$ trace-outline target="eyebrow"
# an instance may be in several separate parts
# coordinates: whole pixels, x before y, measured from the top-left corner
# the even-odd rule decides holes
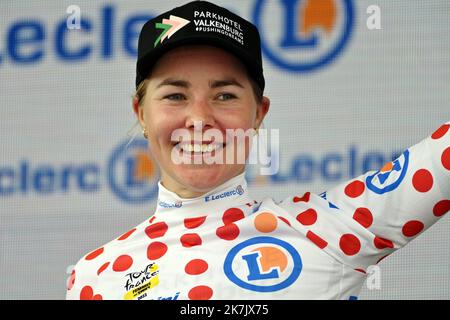
[[[231,79],[218,80],[212,81],[211,80],[209,84],[211,88],[217,88],[227,86],[233,86],[231,85],[237,86],[241,88],[244,88],[244,86],[235,79],[233,78],[229,78]]]
[[[233,78],[228,78],[230,79],[216,80],[210,81],[209,84],[210,88],[216,88],[228,86],[233,86],[231,85],[237,86],[241,88],[245,87],[235,79]],[[172,86],[185,88],[189,88],[191,85],[188,81],[171,78],[168,78],[164,80],[155,88],[159,88],[163,86]]]
[[[182,80],[179,80],[171,78],[168,78],[164,80],[156,87],[159,88],[163,86],[174,86],[178,87],[189,88],[190,87],[190,83],[186,81]]]

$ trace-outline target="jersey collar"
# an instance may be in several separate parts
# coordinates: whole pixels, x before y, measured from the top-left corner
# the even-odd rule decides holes
[[[173,213],[178,217],[193,217],[201,215],[206,215],[213,214],[223,209],[248,204],[253,204],[253,200],[249,198],[245,172],[236,176],[210,191],[196,198],[181,198],[175,193],[169,190],[162,185],[160,181],[158,183],[158,195],[157,206],[155,214],[162,215],[169,213]]]

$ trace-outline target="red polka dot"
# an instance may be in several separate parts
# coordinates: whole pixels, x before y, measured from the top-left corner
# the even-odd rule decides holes
[[[291,226],[290,222],[286,219],[284,217],[278,216],[278,218],[284,222],[289,226]]]
[[[224,224],[226,225],[242,219],[245,217],[243,212],[241,209],[237,208],[230,208],[225,211],[222,218]]]
[[[149,219],[149,223],[152,223],[155,219],[157,217],[153,216]]]
[[[443,153],[442,152],[441,161],[445,169],[450,170],[450,147],[448,147]]]
[[[104,252],[104,249],[105,248],[101,247],[90,253],[84,258],[87,260],[92,260],[97,257]]]
[[[236,224],[232,223],[231,223],[218,228],[217,227],[216,234],[219,238],[220,238],[224,240],[232,240],[236,239],[239,235],[240,231]]]
[[[133,259],[128,255],[121,255],[115,260],[112,267],[114,271],[119,272],[125,271],[129,269],[133,263]]]
[[[365,189],[365,184],[361,181],[357,180],[348,184],[345,188],[345,194],[349,197],[354,198],[358,197],[363,193]]]
[[[97,294],[93,296],[92,300],[103,300],[102,295],[98,294]]]
[[[412,181],[414,188],[418,191],[423,193],[428,191],[432,188],[433,184],[433,178],[431,174],[428,170],[424,169],[420,169],[415,172],[413,176]]]
[[[72,270],[72,272],[69,280],[68,283],[67,289],[70,290],[73,288],[75,281],[75,270]]]
[[[308,231],[306,237],[321,249],[323,249],[329,244],[319,236],[314,233],[310,231]]]
[[[361,273],[366,274],[366,271],[362,269],[358,268],[354,269],[354,270]]]
[[[361,207],[361,208],[356,209],[354,213],[353,218],[355,220],[364,227],[367,228],[368,228],[372,225],[373,221],[373,216],[371,212],[368,208]]]
[[[295,203],[300,202],[309,202],[310,198],[310,192],[306,192],[302,197],[297,197],[296,195],[293,199],[294,204]]]
[[[118,240],[124,240],[128,238],[132,233],[134,233],[135,230],[136,232],[136,228],[135,228],[131,230],[130,230],[122,235],[122,236],[119,237]]]
[[[388,248],[394,248],[394,245],[392,241],[387,239],[386,239],[376,236],[374,239],[374,243],[375,247],[381,250],[381,249]]]
[[[165,233],[167,232],[168,228],[167,224],[164,222],[159,222],[146,227],[145,232],[149,238],[153,239],[156,238],[164,236]]]
[[[344,234],[340,239],[339,245],[341,249],[346,255],[351,256],[355,255],[359,252],[361,248],[361,244],[358,238],[355,236],[351,234]]]
[[[149,260],[155,260],[160,258],[167,252],[168,248],[164,243],[156,241],[150,244],[147,249],[147,256]]]
[[[98,268],[97,275],[99,275],[109,266],[110,262],[108,262],[104,263],[99,269]]]
[[[194,259],[187,263],[185,267],[185,271],[187,274],[194,275],[198,275],[203,273],[208,269],[208,265],[207,262],[201,259]]]
[[[434,139],[438,139],[442,137],[449,131],[450,125],[450,124],[444,124],[433,133],[431,137]]]
[[[188,233],[190,234],[185,234],[181,236],[180,240],[181,244],[185,247],[191,247],[199,245],[203,244],[202,243],[202,241],[199,235],[195,233]]]
[[[195,228],[203,224],[206,219],[206,216],[201,216],[203,217],[189,218],[184,219],[184,224],[186,228],[191,229]]]
[[[443,200],[436,203],[436,204],[433,209],[433,213],[436,217],[440,217],[442,216],[450,210],[450,200]]]
[[[189,291],[188,296],[190,300],[208,300],[212,297],[213,293],[213,291],[210,287],[206,286],[198,286],[193,288]]]
[[[307,209],[307,210],[297,215],[296,219],[302,224],[306,226],[313,225],[317,220],[317,212],[313,209]]]
[[[80,294],[80,300],[92,300],[93,296],[93,290],[91,286],[84,286],[81,291]]]
[[[402,229],[402,232],[404,236],[408,237],[412,237],[416,235],[421,232],[424,228],[424,224],[422,222],[415,220],[413,220],[406,223],[405,224]]]

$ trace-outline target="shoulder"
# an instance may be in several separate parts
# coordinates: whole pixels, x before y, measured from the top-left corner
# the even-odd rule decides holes
[[[73,268],[67,283],[67,299],[83,299],[84,296],[93,298],[95,294],[89,294],[94,292],[100,274],[106,270],[125,263],[127,258],[122,254],[133,242],[138,241],[145,235],[145,229],[149,224],[149,219],[123,233],[112,240],[90,251],[81,257],[76,263]]]
[[[327,198],[327,193],[325,192],[318,194],[313,193],[309,191],[291,195],[286,197],[280,201],[276,201],[272,198],[268,198],[264,199],[262,203],[269,204],[267,203],[272,203],[278,207],[280,207],[287,211],[297,210],[301,207],[309,206],[313,206],[324,207],[328,209],[339,209],[334,203],[330,202]]]

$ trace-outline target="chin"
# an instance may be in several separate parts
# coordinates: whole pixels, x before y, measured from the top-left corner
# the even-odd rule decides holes
[[[219,168],[199,167],[201,168],[191,168],[180,171],[178,176],[182,183],[189,188],[198,192],[207,192],[213,189],[233,177],[232,172],[225,172]]]

